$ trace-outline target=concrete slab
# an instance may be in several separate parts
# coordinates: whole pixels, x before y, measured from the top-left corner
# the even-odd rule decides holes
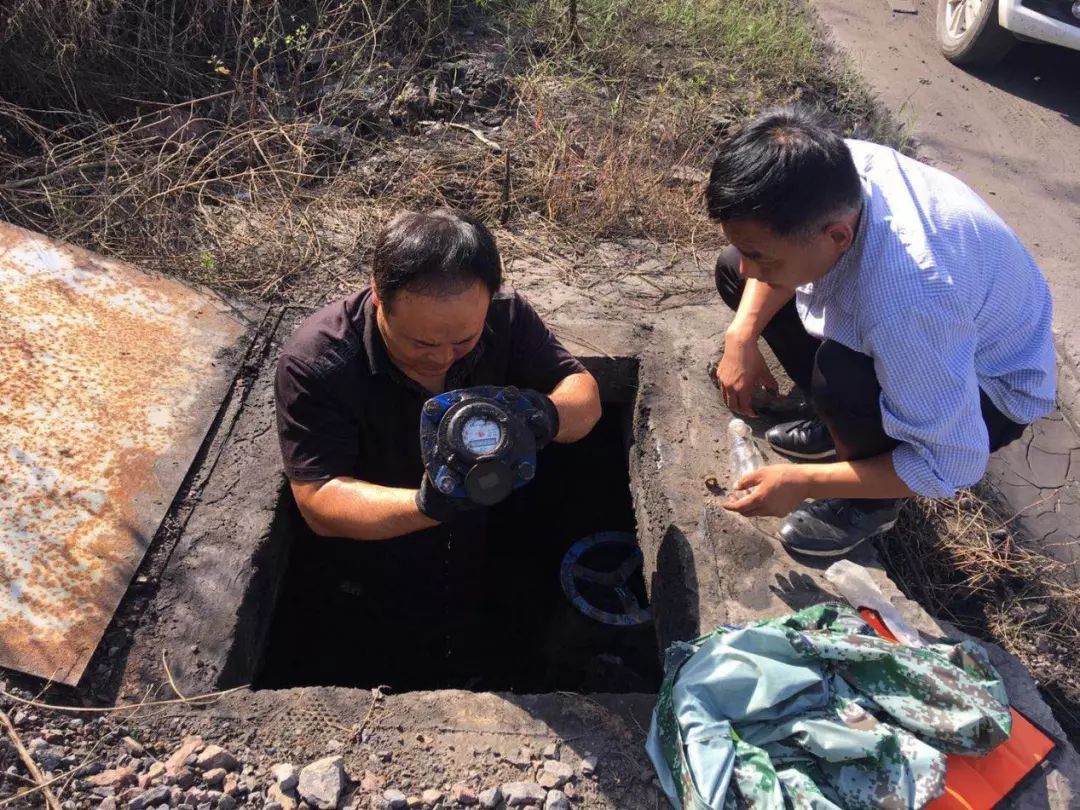
[[[0,405],[0,619],[0,665],[66,684],[76,684],[193,459],[231,381],[246,325],[218,298],[179,283],[0,222]]]
[[[988,471],[987,481],[1008,506],[1016,527],[1040,549],[1066,566],[1062,573],[1080,584],[1080,540],[1077,535],[1080,524],[1080,482],[1076,476],[1080,458],[1080,433],[1064,409],[1031,426],[1022,439],[993,456]],[[1080,388],[1073,373],[1063,364],[1059,379],[1059,402],[1080,404]]]

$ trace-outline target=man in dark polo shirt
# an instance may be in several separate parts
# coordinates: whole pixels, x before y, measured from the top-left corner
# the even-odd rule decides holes
[[[446,210],[399,214],[379,236],[373,255],[373,284],[316,312],[299,327],[279,356],[276,383],[278,429],[285,470],[299,510],[314,536],[293,551],[301,562],[339,579],[338,593],[329,596],[324,609],[354,611],[365,646],[388,661],[382,682],[411,680],[392,666],[393,651],[404,644],[428,646],[431,667],[438,667],[461,650],[465,604],[484,588],[488,510],[438,492],[424,471],[419,437],[420,413],[425,401],[440,392],[477,386],[517,386],[535,403],[537,444],[574,442],[588,434],[600,416],[599,392],[594,378],[566,351],[523,297],[502,288],[502,265],[493,236],[482,224]],[[298,648],[318,642],[316,628],[307,628]],[[538,458],[538,479],[544,471],[544,454]]]

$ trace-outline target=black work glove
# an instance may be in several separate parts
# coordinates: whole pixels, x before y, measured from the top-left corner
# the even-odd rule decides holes
[[[527,424],[535,437],[536,449],[540,450],[553,440],[558,433],[560,425],[559,413],[553,401],[547,396],[537,391],[529,389],[524,389],[520,392],[529,400],[533,407],[522,414]]]
[[[480,507],[470,499],[444,495],[437,488],[425,472],[420,488],[414,499],[417,507],[422,514],[440,523],[449,523],[460,517],[464,513]]]

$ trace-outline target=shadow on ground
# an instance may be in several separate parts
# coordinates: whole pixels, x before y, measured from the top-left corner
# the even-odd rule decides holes
[[[1008,93],[1058,113],[1063,119],[1075,125],[1080,125],[1080,94],[1077,90],[1077,78],[1080,74],[1080,52],[1054,46],[1020,42],[998,65],[971,71],[972,75]]]

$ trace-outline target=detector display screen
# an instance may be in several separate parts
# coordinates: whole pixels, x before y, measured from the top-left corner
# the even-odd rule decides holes
[[[496,421],[486,416],[477,415],[470,418],[463,425],[461,438],[464,445],[470,452],[477,456],[482,456],[493,452],[498,448],[503,438],[503,427]]]

